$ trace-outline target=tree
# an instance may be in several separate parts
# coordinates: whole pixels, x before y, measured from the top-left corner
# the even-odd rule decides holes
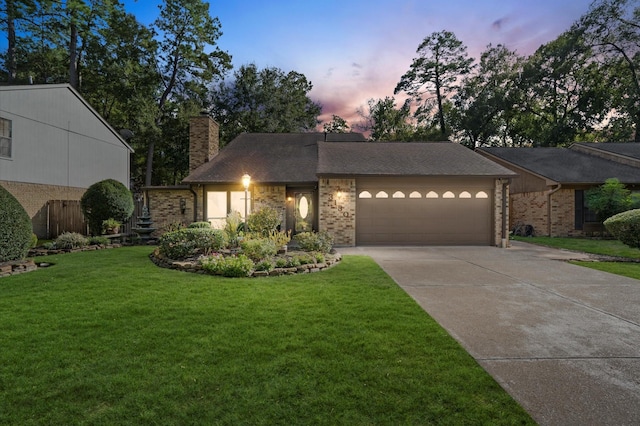
[[[594,51],[593,59],[601,62],[603,66],[602,70],[606,72],[609,78],[607,84],[613,103],[612,108],[615,113],[612,117],[612,128],[617,129],[617,134],[625,135],[624,128],[629,136],[635,131],[635,142],[640,142],[640,69],[640,8],[634,0],[595,0],[588,12],[573,26],[572,30],[580,32],[588,45],[592,47]]]
[[[416,51],[418,57],[413,60],[409,70],[404,74],[394,90],[394,95],[405,91],[418,106],[414,116],[420,121],[429,116],[434,106],[431,100],[435,95],[435,104],[440,130],[443,136],[447,135],[444,105],[445,99],[456,91],[459,78],[470,72],[473,59],[467,57],[466,48],[456,37],[453,32],[446,31],[436,32],[425,38]],[[424,98],[428,93],[432,96]]]
[[[121,222],[128,220],[131,216],[134,209],[133,198],[131,192],[121,183],[113,179],[107,179],[95,183],[87,189],[81,198],[81,208],[84,215],[88,222],[90,231],[94,235],[100,235],[102,230],[102,222],[108,219],[114,219]]]
[[[325,133],[348,133],[350,128],[346,120],[341,117],[337,115],[333,114],[331,121],[323,125],[323,129]]]
[[[596,127],[600,126],[609,111],[606,98],[608,94],[597,64],[591,60],[593,53],[589,47],[585,45],[580,32],[566,32],[553,41],[542,46],[526,60],[519,85],[524,92],[519,106],[520,112],[517,118],[526,122],[528,126],[522,126],[520,135],[535,145],[544,146],[554,146],[567,144],[584,139],[584,135],[593,133]]]
[[[597,218],[602,221],[617,214],[628,210],[635,207],[640,207],[640,199],[636,196],[632,196],[631,191],[626,188],[617,178],[611,178],[606,180],[604,184],[596,188],[587,191],[586,195],[588,208],[596,213]]]
[[[207,53],[208,46],[215,46],[218,38],[222,35],[219,18],[212,18],[209,13],[209,4],[200,0],[164,0],[159,17],[153,25],[163,37],[158,46],[157,55],[159,70],[162,80],[162,86],[157,103],[158,115],[155,122],[159,126],[172,112],[166,108],[169,100],[189,99],[199,101],[202,108],[206,108],[207,85],[222,77],[231,66],[231,56],[217,47]],[[145,185],[151,185],[152,181],[155,139],[150,139],[148,143]]]
[[[319,122],[318,117],[321,112],[321,106],[309,98],[308,94],[313,86],[303,74],[293,71],[287,73],[274,67],[259,70],[255,64],[243,65],[234,72],[233,79],[229,82],[223,82],[211,92],[211,114],[219,122],[221,129],[221,145],[227,144],[242,132],[293,132],[314,130]]]
[[[454,107],[450,116],[452,125],[462,143],[472,149],[481,146],[506,146],[514,144],[509,134],[512,122],[516,114],[516,106],[520,89],[517,83],[523,60],[515,51],[511,51],[503,45],[492,46],[488,45],[486,50],[481,54],[480,62],[474,73],[463,80],[461,86],[453,99]]]
[[[367,106],[368,112],[358,108],[358,114],[362,117],[362,121],[357,125],[358,129],[364,132],[371,132],[370,139],[374,141],[384,140],[391,141],[407,141],[412,140],[414,131],[412,127],[408,122],[410,113],[409,103],[405,102],[400,108],[396,109],[395,97],[386,97],[383,99],[368,99]]]

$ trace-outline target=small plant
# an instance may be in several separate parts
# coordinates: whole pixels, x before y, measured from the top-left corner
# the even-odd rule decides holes
[[[275,267],[279,268],[283,268],[287,266],[287,262],[288,263],[286,258],[278,257],[275,262]]]
[[[104,236],[93,236],[89,238],[89,244],[92,245],[106,245],[110,244],[110,239]]]
[[[238,248],[240,241],[241,226],[243,225],[242,218],[239,212],[233,211],[227,215],[224,230],[227,236],[227,240],[230,248]]]
[[[281,222],[281,217],[277,210],[270,207],[265,207],[248,216],[247,223],[248,226],[251,231],[260,234],[264,237],[268,236],[270,232],[275,231]]]
[[[332,250],[333,240],[332,236],[325,231],[319,232],[303,232],[298,234],[293,237],[298,244],[301,250],[309,252],[316,251],[323,253],[328,253]]]
[[[226,236],[222,230],[199,228],[184,228],[179,230],[163,234],[158,241],[159,250],[161,254],[171,259],[177,260],[184,259],[200,254],[208,255],[213,252],[218,251],[226,246]]]
[[[250,276],[254,268],[254,264],[246,255],[241,254],[236,256],[230,256],[226,257],[222,255],[216,255],[205,258],[200,261],[202,268],[206,271],[217,275],[221,275],[227,277],[245,277]]]
[[[325,263],[325,257],[323,253],[314,253],[315,261],[315,263],[322,264],[320,263]]]
[[[241,242],[241,247],[244,254],[254,261],[259,261],[276,255],[277,251],[277,247],[270,239],[264,238],[260,238],[256,239],[246,239]]]
[[[102,223],[102,233],[105,234],[116,234],[119,230],[121,224],[122,223],[117,220],[112,218],[111,218],[104,220]]]
[[[34,233],[32,233],[31,236],[29,248],[33,248],[37,246],[38,242],[38,238],[36,234]]]
[[[188,225],[188,228],[194,228],[207,229],[211,228],[211,224],[209,222],[201,221],[197,221],[199,222],[194,222]]]
[[[301,265],[311,264],[315,263],[315,259],[314,258],[311,254],[307,253],[305,253],[300,255],[299,254],[298,259]]]
[[[290,242],[291,238],[291,231],[280,231],[274,230],[269,232],[268,237],[271,241],[273,241],[277,248],[280,248],[285,246]]]
[[[180,221],[174,221],[166,224],[162,228],[165,233],[177,231],[184,228],[184,224]]]
[[[632,248],[640,248],[640,209],[633,209],[617,214],[604,221],[604,224],[608,232],[621,242]]]
[[[297,267],[301,265],[301,262],[299,256],[295,255],[296,256],[292,256],[287,259],[287,267]]]
[[[274,264],[269,260],[265,259],[255,264],[255,270],[258,271],[264,271],[269,272],[273,270],[274,268]]]
[[[65,232],[57,237],[54,244],[57,249],[73,249],[85,247],[89,244],[89,239],[80,234],[73,232]]]

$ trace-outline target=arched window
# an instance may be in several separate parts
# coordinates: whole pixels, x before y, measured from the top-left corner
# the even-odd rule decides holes
[[[368,191],[361,191],[358,197],[363,199],[372,198],[372,194]]]
[[[426,194],[426,198],[439,198],[439,196],[436,192],[432,191],[431,191]]]
[[[443,198],[455,198],[455,194],[454,193],[450,191],[446,191],[443,195]]]
[[[482,199],[484,199],[488,198],[488,194],[487,193],[483,191],[478,191],[480,192],[476,193],[475,198]]]
[[[459,198],[463,199],[461,198],[467,199],[472,198],[471,195],[468,191],[464,191],[459,194]]]
[[[396,191],[392,196],[392,198],[405,198],[405,194],[404,193],[400,191]]]
[[[410,193],[409,198],[422,198],[422,197],[421,193],[417,192],[418,191],[414,191]]]
[[[383,191],[379,191],[376,195],[375,197],[378,198],[389,198],[389,196],[387,192]]]

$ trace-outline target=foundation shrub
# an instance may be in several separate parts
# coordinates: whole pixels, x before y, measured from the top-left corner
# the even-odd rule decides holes
[[[241,215],[238,211],[233,211],[227,215],[224,229],[227,239],[230,248],[238,248],[240,241],[240,231],[243,224]]]
[[[246,239],[241,242],[240,246],[244,254],[255,262],[256,262],[275,256],[277,252],[277,248],[275,244],[271,239],[265,238],[258,238],[256,239]]]
[[[131,192],[119,181],[112,179],[108,179],[94,183],[88,188],[81,198],[81,208],[88,223],[91,234],[99,236],[102,231],[102,222],[109,219],[114,219],[120,222],[126,222],[132,215],[134,208],[133,198]]]
[[[31,243],[33,231],[30,217],[22,206],[13,195],[0,185],[0,262],[14,260],[20,260],[25,258],[28,252]]]
[[[640,248],[640,209],[633,209],[615,215],[605,220],[604,224],[608,232],[621,242],[633,248]]]
[[[203,229],[207,229],[211,228],[211,224],[208,222],[204,221],[200,221],[198,222],[194,222],[188,225],[188,228],[194,228],[199,229],[197,228]]]
[[[293,238],[300,248],[301,250],[309,252],[317,251],[323,253],[328,253],[331,251],[333,244],[333,237],[325,231],[320,232],[303,232],[295,235]]]
[[[265,207],[248,216],[247,224],[251,232],[260,234],[264,237],[268,237],[269,233],[277,229],[281,222],[281,217],[277,210],[270,207]]]
[[[221,230],[209,228],[184,228],[174,231],[165,233],[160,238],[158,242],[158,247],[161,254],[171,259],[178,260],[187,258],[198,255],[207,255],[225,248],[227,243],[225,233]]]

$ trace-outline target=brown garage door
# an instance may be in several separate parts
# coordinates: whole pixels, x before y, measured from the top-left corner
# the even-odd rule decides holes
[[[356,220],[356,244],[364,245],[490,245],[493,233],[492,220],[492,208],[493,192],[492,181],[453,179],[370,178],[357,180]]]

